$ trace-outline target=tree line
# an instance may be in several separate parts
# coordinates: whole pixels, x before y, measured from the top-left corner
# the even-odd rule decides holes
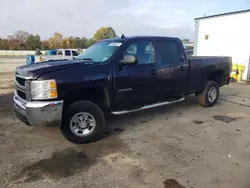
[[[80,37],[75,37],[71,36],[69,37],[65,37],[59,32],[55,32],[52,37],[51,37],[46,40],[41,40],[41,37],[37,34],[31,34],[26,31],[20,30],[15,32],[11,35],[7,36],[7,38],[0,38],[0,50],[34,50],[41,49],[39,50],[57,49],[62,48],[67,49],[65,48],[72,49],[79,49],[79,48],[83,49],[87,48],[94,43],[100,40],[110,38],[116,37],[116,33],[112,27],[101,27],[95,32],[93,37],[92,38]]]
[[[95,32],[93,37],[92,38],[80,37],[75,37],[71,36],[69,37],[65,37],[59,32],[55,32],[52,37],[51,37],[46,40],[41,40],[40,36],[38,34],[34,35],[29,33],[26,31],[20,30],[15,32],[11,35],[7,36],[7,38],[0,38],[0,50],[35,50],[39,49],[40,50],[57,49],[61,48],[66,49],[83,49],[87,48],[97,41],[109,38],[112,38],[117,36],[113,28],[111,27],[101,27]],[[182,39],[182,42],[189,42],[189,39]]]

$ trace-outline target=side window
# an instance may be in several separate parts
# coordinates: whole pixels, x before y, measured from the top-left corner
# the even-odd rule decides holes
[[[140,41],[133,43],[128,47],[124,53],[124,55],[131,55],[136,56],[139,65],[140,64],[146,64],[155,63],[154,54],[154,49],[151,43],[152,42],[146,41]]]
[[[77,52],[73,50],[72,52],[73,56],[78,56]]]
[[[181,56],[181,52],[179,46],[179,45],[176,41],[172,40],[160,40],[156,42],[157,46],[157,50],[159,53],[161,57],[163,65],[164,64],[171,64],[180,63]]]
[[[57,53],[57,55],[63,55],[62,50],[58,50]]]
[[[71,54],[70,50],[65,50],[65,56],[70,56]]]

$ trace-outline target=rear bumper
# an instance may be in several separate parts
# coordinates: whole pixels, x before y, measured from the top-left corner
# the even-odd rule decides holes
[[[13,101],[14,99],[14,105],[16,116],[22,121],[26,124],[28,125],[40,127],[46,126],[44,127],[51,127],[60,126],[61,124],[63,106],[63,102],[62,100],[56,101],[38,101],[26,102],[19,99],[18,97],[14,96]]]

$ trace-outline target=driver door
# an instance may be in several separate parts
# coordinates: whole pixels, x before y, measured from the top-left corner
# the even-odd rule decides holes
[[[154,48],[150,40],[137,40],[129,44],[121,56],[127,55],[131,55],[135,56],[137,60],[137,64],[131,64],[119,66],[118,70],[114,71],[115,77],[114,75],[115,91],[115,107],[117,110],[122,109],[130,109],[138,107],[143,106],[155,100],[155,95],[156,91],[155,89],[158,79],[158,77],[155,59]]]

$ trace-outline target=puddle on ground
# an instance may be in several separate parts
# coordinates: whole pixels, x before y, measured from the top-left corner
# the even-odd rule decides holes
[[[110,135],[111,136],[112,135],[121,133],[125,131],[127,129],[119,128],[107,128],[104,133],[106,134],[104,135]]]
[[[173,179],[170,179],[166,180],[163,182],[164,186],[164,188],[187,188],[183,186],[180,184],[180,183]]]
[[[115,128],[114,131],[117,132],[121,132],[125,131],[125,129],[119,128]]]
[[[235,117],[223,116],[213,116],[214,119],[218,121],[223,121],[221,122],[229,123],[235,121],[237,121],[239,119],[243,119],[239,117]]]
[[[82,152],[78,152],[76,149],[72,148],[67,148],[67,149],[60,151],[54,153],[50,158],[44,159],[41,160],[31,165],[24,168],[23,169],[19,174],[12,178],[15,180],[21,179],[25,182],[30,182],[35,181],[41,179],[43,179],[43,176],[48,176],[52,178],[54,178],[67,177],[72,175],[76,172],[81,168],[85,168],[89,166],[96,161],[91,161],[87,155]]]
[[[12,92],[1,94],[1,90],[0,93],[0,117],[4,117],[4,118],[8,117],[9,118],[13,118],[14,113],[14,109],[12,104],[13,98],[13,94],[14,96],[13,92]]]
[[[196,120],[192,121],[196,124],[203,124],[204,122],[205,121]]]
[[[182,117],[183,115],[183,113],[179,112],[181,113],[177,113],[178,118],[179,117]]]
[[[11,178],[10,177],[10,182],[15,183],[31,182],[47,178],[55,179],[68,177],[73,175],[83,169],[87,169],[96,164],[102,157],[107,155],[118,151],[126,153],[130,151],[125,144],[119,139],[117,135],[114,135],[97,142],[79,146],[67,148],[63,150],[55,152],[51,157],[41,160],[33,164],[29,165],[25,167],[17,174]]]
[[[141,123],[139,124],[143,124],[149,122],[149,120],[144,120],[139,122]]]

